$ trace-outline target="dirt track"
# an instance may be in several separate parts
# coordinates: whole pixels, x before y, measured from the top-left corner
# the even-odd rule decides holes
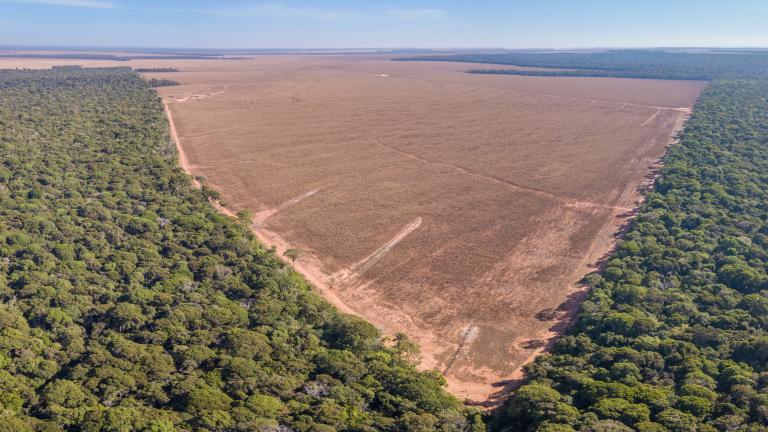
[[[328,288],[325,275],[319,272],[319,264],[314,263],[306,264],[300,260],[292,263],[293,268],[300,273],[324,295],[325,299],[339,310],[344,313],[360,316],[362,315],[348,306],[332,292]],[[167,102],[163,101],[164,109],[169,122],[171,137],[176,147],[179,158],[179,166],[191,176],[191,180],[196,188],[201,188],[201,183],[195,177],[192,167],[189,162],[178,134],[173,115]],[[252,228],[257,237],[264,245],[274,246],[277,257],[282,257],[284,252],[291,247],[284,239],[277,234],[264,229],[260,226],[260,222],[254,222]],[[231,217],[236,217],[237,212],[229,208],[217,205],[217,209],[222,213]],[[258,220],[259,215],[255,215],[253,219]]]

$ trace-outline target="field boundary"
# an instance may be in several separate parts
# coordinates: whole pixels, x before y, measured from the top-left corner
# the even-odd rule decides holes
[[[298,261],[290,263],[281,255],[291,247],[288,242],[276,233],[264,229],[256,224],[252,224],[251,229],[261,243],[266,247],[270,245],[275,248],[275,256],[301,274],[318,292],[329,303],[335,307],[341,312],[363,318],[361,314],[342,301],[331,289],[325,281],[323,273],[319,270],[319,266],[315,266]],[[194,186],[198,189],[202,189],[202,183],[196,179],[188,159],[181,143],[169,104],[163,99],[163,106],[169,125],[171,137],[177,150],[180,167],[189,175]],[[213,201],[214,208],[224,215],[235,218],[236,212]]]

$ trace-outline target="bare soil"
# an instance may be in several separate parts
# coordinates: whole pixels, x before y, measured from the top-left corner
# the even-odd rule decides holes
[[[242,60],[142,60],[128,63],[135,67],[174,67],[181,70],[171,77],[183,85],[158,89],[168,107],[184,168],[221,192],[229,214],[245,208],[255,212],[254,228],[261,241],[282,251],[295,246],[305,252],[295,266],[340,310],[365,317],[387,334],[406,333],[422,347],[421,367],[442,370],[453,393],[473,403],[493,404],[522,378],[521,367],[541,352],[564,329],[586,293],[578,281],[594,269],[615,243],[616,236],[637,208],[665,149],[682,125],[705,83],[695,82],[629,79],[476,75],[462,72],[482,65],[435,62],[391,62],[381,56],[271,56]],[[17,63],[50,65],[52,61],[23,59]],[[75,61],[89,66],[115,62]],[[0,68],[15,61],[3,58]],[[169,77],[160,72],[147,77]]]

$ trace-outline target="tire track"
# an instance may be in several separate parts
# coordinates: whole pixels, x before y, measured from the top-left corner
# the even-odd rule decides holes
[[[368,256],[347,268],[341,270],[337,272],[329,278],[329,286],[352,279],[362,275],[377,263],[390,251],[399,243],[414,231],[419,228],[423,221],[422,217],[418,217],[408,224],[392,238]]]
[[[289,207],[302,201],[314,195],[322,190],[322,188],[317,188],[306,192],[283,203],[273,208],[256,213],[253,217],[253,225],[258,228],[263,224],[265,220]]]
[[[652,115],[640,125],[643,127],[647,125],[655,119],[656,119],[661,112],[661,109],[657,109],[655,113]]]
[[[473,324],[470,324],[464,332],[458,346],[456,350],[451,357],[443,371],[443,375],[447,375],[455,362],[457,360],[467,344],[471,343],[477,336],[479,332],[479,328]]]
[[[381,146],[401,155],[425,164],[453,169],[465,174],[491,181],[495,183],[504,185],[513,189],[560,202],[571,208],[598,208],[611,210],[628,211],[634,210],[632,208],[612,206],[577,200],[548,192],[544,190],[525,186],[496,176],[491,175],[472,169],[453,164],[440,162],[430,161],[419,156],[396,148],[386,144],[380,143]]]

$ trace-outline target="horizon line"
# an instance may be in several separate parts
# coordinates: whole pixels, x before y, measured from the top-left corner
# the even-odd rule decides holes
[[[0,50],[138,50],[176,50],[261,51],[330,51],[353,50],[426,50],[438,51],[459,50],[487,50],[520,51],[542,50],[548,51],[585,50],[611,50],[632,49],[643,50],[666,49],[723,49],[744,50],[749,49],[768,50],[768,45],[742,46],[714,45],[698,46],[589,46],[555,47],[521,47],[513,48],[497,46],[404,46],[372,46],[350,47],[267,47],[231,48],[219,47],[145,46],[118,45],[110,46],[68,45],[18,44],[0,44]]]

